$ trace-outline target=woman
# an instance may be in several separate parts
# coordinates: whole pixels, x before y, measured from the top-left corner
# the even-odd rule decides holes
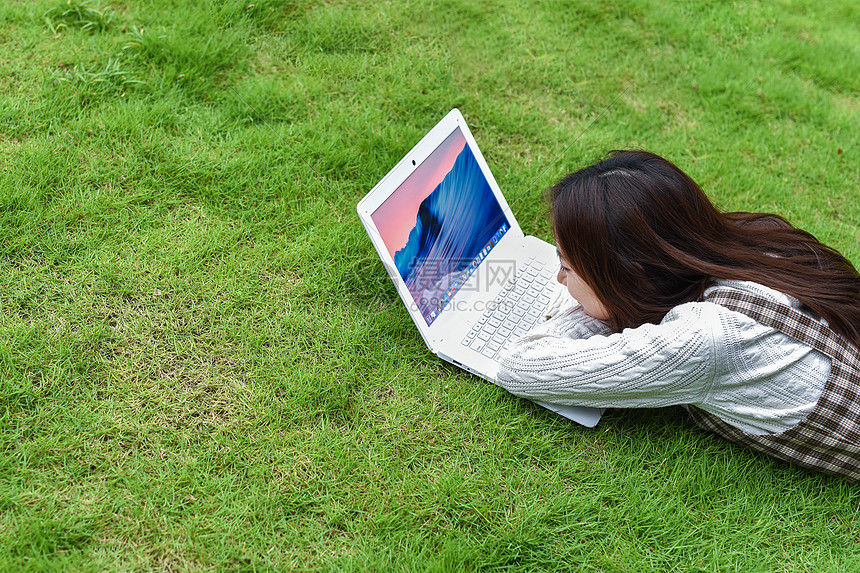
[[[579,304],[569,307],[505,349],[497,382],[516,395],[563,404],[600,407],[657,407],[683,404],[697,424],[738,443],[789,461],[857,481],[860,477],[860,275],[847,259],[776,215],[718,212],[694,181],[670,162],[652,153],[620,150],[600,162],[563,178],[551,189],[552,221],[561,264],[558,279]]]

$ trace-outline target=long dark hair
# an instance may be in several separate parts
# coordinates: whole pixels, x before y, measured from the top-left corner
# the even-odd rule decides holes
[[[608,321],[615,330],[659,322],[672,307],[701,298],[705,289],[717,278],[753,281],[790,295],[828,321],[832,329],[860,348],[860,275],[849,260],[808,233],[794,227],[777,215],[754,213],[720,213],[696,183],[675,165],[655,154],[642,151],[612,151],[604,160],[564,177],[549,190],[555,238],[561,253],[572,267],[595,292],[610,316]]]

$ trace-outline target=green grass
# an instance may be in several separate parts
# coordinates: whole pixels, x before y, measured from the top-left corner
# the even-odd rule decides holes
[[[726,209],[776,211],[860,263],[860,97],[860,11],[852,1],[753,3],[636,1],[617,4],[582,1],[408,2],[11,0],[0,5],[0,385],[0,571],[522,570],[643,571],[852,571],[860,567],[860,492],[848,484],[739,449],[686,425],[680,410],[608,412],[597,428],[588,431],[442,363],[426,351],[355,216],[355,204],[450,107],[460,107],[524,229],[549,239],[541,191],[557,177],[618,147],[645,147],[678,162]]]

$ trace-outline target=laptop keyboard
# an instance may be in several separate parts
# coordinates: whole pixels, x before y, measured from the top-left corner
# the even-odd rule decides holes
[[[532,259],[518,269],[514,278],[507,282],[484,314],[462,340],[462,344],[494,359],[508,339],[520,336],[530,330],[538,320],[550,301],[546,286],[555,274],[555,268],[546,266],[539,261]]]

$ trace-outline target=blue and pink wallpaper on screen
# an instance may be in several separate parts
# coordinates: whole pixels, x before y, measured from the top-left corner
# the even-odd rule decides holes
[[[394,252],[394,263],[428,324],[432,322],[508,228],[509,224],[467,143],[457,157],[452,168],[435,188],[420,204],[405,246]]]

